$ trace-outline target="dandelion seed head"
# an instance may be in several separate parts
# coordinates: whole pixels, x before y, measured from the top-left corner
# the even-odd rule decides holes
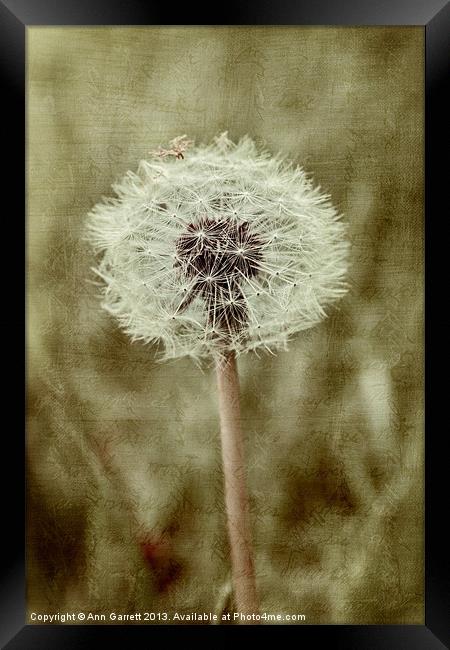
[[[238,354],[264,349],[270,352],[286,348],[287,342],[297,332],[314,326],[326,317],[328,308],[345,294],[348,253],[346,227],[327,195],[321,193],[304,172],[279,156],[260,151],[248,136],[235,144],[223,133],[212,144],[189,148],[192,143],[183,136],[172,141],[172,148],[155,151],[152,159],[140,161],[137,173],[129,171],[113,188],[117,196],[97,204],[88,215],[87,236],[100,258],[95,273],[103,280],[102,305],[134,340],[163,344],[163,359],[189,355],[197,359],[220,355],[231,350]]]

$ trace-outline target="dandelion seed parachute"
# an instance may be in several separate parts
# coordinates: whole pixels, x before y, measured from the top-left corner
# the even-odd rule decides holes
[[[302,171],[279,156],[273,158],[267,151],[260,152],[248,136],[234,144],[224,133],[211,144],[192,148],[184,155],[162,156],[140,162],[137,173],[129,172],[113,188],[117,196],[97,204],[89,214],[87,227],[89,241],[102,256],[95,271],[102,280],[103,307],[116,317],[123,328],[134,340],[164,343],[164,359],[188,355],[196,359],[232,352],[238,355],[251,350],[284,348],[292,335],[315,325],[325,317],[327,308],[345,293],[348,251],[346,228],[328,196],[322,193]],[[182,139],[177,138],[177,149],[183,153]]]

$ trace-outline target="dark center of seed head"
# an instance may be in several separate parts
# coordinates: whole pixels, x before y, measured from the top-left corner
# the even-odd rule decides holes
[[[262,257],[262,239],[251,231],[248,221],[239,223],[232,220],[204,218],[195,223],[189,224],[176,243],[177,260],[175,264],[186,279],[192,282],[179,311],[185,309],[198,294],[203,298],[209,323],[219,333],[229,334],[242,330],[247,321],[248,313],[241,285],[258,274]]]

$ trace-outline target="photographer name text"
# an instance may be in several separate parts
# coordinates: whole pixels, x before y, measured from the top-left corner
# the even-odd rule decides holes
[[[207,623],[234,622],[241,623],[259,621],[263,623],[270,622],[304,622],[307,617],[303,614],[279,614],[268,613],[248,614],[236,612],[228,612],[220,614],[209,612],[191,612],[187,613],[171,612],[146,612],[122,613],[113,611],[108,613],[78,612],[71,612],[43,613],[31,612],[29,618],[32,623],[42,623],[46,624],[59,623],[82,623],[86,622],[93,623],[159,623]]]

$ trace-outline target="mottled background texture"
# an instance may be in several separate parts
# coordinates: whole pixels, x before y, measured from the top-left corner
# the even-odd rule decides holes
[[[158,365],[153,348],[129,341],[99,304],[90,271],[94,259],[82,235],[86,212],[110,190],[110,185],[152,150],[183,133],[201,143],[226,129],[234,140],[247,133],[274,152],[282,150],[303,166],[330,195],[349,223],[351,242],[350,292],[323,324],[295,338],[288,353],[240,359],[242,403],[259,590],[264,612],[306,614],[306,623],[423,623],[423,199],[423,28],[198,27],[134,28],[68,28],[28,27],[28,217],[27,221],[28,383],[28,606],[30,611],[155,612],[221,611],[227,604],[230,581],[220,455],[219,429],[213,370],[196,368],[188,359]]]

